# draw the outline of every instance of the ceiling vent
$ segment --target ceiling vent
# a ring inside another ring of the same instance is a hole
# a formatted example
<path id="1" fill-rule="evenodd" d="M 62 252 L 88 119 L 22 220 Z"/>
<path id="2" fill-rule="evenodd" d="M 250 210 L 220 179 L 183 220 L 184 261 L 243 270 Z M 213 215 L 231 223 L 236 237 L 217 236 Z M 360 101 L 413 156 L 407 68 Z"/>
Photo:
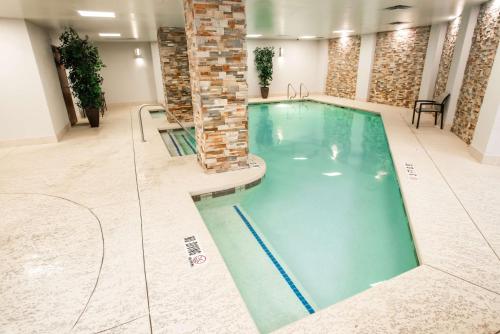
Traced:
<path id="1" fill-rule="evenodd" d="M 397 5 L 393 6 L 385 8 L 383 9 L 391 11 L 396 10 L 402 10 L 412 8 L 412 6 L 404 5 Z"/>
<path id="2" fill-rule="evenodd" d="M 393 22 L 388 23 L 391 25 L 396 25 L 407 24 L 410 22 L 395 21 Z"/>

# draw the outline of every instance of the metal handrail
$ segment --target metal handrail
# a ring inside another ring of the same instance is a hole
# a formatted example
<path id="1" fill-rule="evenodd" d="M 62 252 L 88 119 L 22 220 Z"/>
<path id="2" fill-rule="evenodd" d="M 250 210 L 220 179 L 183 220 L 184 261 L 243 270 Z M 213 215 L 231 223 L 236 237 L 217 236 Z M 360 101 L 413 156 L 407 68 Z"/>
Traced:
<path id="1" fill-rule="evenodd" d="M 299 92 L 299 96 L 301 100 L 304 97 L 308 97 L 310 93 L 308 89 L 307 88 L 304 83 L 300 83 Z M 304 87 L 307 92 L 307 94 L 303 96 L 302 95 L 302 87 Z"/>
<path id="2" fill-rule="evenodd" d="M 293 99 L 297 96 L 297 92 L 296 91 L 291 83 L 289 83 L 287 87 L 287 99 Z M 290 89 L 291 87 L 294 93 L 294 95 L 292 96 L 290 96 Z"/>
<path id="3" fill-rule="evenodd" d="M 142 121 L 142 109 L 145 107 L 162 107 L 165 111 L 165 112 L 169 114 L 182 129 L 196 142 L 196 138 L 183 126 L 180 122 L 164 105 L 158 104 L 144 104 L 140 106 L 138 111 L 140 128 L 141 130 L 141 134 L 142 142 L 146 142 L 144 135 L 144 133 Z"/>

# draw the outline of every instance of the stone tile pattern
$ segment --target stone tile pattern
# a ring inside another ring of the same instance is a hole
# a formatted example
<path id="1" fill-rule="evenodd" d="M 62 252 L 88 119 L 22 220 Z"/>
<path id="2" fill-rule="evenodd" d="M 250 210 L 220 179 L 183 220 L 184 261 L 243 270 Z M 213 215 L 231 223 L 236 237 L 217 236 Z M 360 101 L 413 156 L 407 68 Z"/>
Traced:
<path id="1" fill-rule="evenodd" d="M 351 99 L 355 99 L 358 67 L 359 61 L 361 40 L 361 36 L 352 36 L 348 37 L 343 37 L 329 40 L 328 53 L 328 71 L 326 85 L 326 95 Z"/>
<path id="2" fill-rule="evenodd" d="M 472 140 L 491 71 L 499 42 L 500 38 L 499 28 L 500 24 L 499 7 L 498 2 L 490 1 L 481 5 L 477 23 L 474 31 L 471 49 L 467 63 L 456 111 L 454 122 L 451 131 L 468 144 L 470 144 Z"/>
<path id="3" fill-rule="evenodd" d="M 439 66 L 435 88 L 434 93 L 434 98 L 436 98 L 445 92 L 448 80 L 449 73 L 454 53 L 456 42 L 457 37 L 460 25 L 461 17 L 457 17 L 457 18 L 449 22 L 446 34 Z"/>
<path id="4" fill-rule="evenodd" d="M 422 76 L 430 31 L 430 26 L 425 26 L 397 31 L 385 32 L 381 32 L 377 34 L 376 48 L 371 80 L 369 100 L 371 102 L 387 104 L 396 106 L 411 107 L 418 97 Z"/>
<path id="5" fill-rule="evenodd" d="M 168 27 L 160 27 L 158 31 L 158 41 L 162 71 L 162 77 L 168 110 L 181 122 L 193 122 L 193 112 L 191 100 L 191 91 L 186 36 L 184 28 Z M 167 117 L 170 122 L 174 122 L 174 118 L 167 114 Z"/>
<path id="6" fill-rule="evenodd" d="M 246 21 L 244 0 L 184 0 L 184 7 L 188 48 L 191 84 L 193 95 L 193 106 L 198 152 L 198 160 L 206 171 L 210 173 L 248 168 L 248 131 L 247 102 L 248 94 L 247 79 Z"/>

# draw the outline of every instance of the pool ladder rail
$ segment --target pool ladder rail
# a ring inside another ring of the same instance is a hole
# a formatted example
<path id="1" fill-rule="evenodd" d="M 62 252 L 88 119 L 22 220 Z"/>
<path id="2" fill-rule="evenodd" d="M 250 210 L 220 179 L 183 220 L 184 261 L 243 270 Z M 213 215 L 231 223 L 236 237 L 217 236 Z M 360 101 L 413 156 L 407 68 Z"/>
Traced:
<path id="1" fill-rule="evenodd" d="M 297 94 L 297 93 L 292 84 L 290 82 L 287 87 L 287 99 L 292 99 L 296 98 Z M 290 88 L 291 88 L 294 94 L 293 96 L 290 96 Z"/>
<path id="2" fill-rule="evenodd" d="M 148 107 L 160 107 L 164 109 L 166 113 L 170 115 L 175 121 L 186 133 L 189 136 L 196 141 L 195 137 L 187 130 L 175 116 L 175 115 L 168 110 L 164 105 L 160 104 L 144 104 L 139 107 L 138 111 L 138 115 L 140 127 L 141 135 L 142 142 L 146 142 L 145 138 L 144 133 L 142 118 L 142 112 L 143 108 Z"/>
<path id="3" fill-rule="evenodd" d="M 304 98 L 309 97 L 310 92 L 309 91 L 305 85 L 304 83 L 300 83 L 299 92 L 299 97 L 300 99 Z M 303 87 L 306 92 L 306 93 L 303 97 L 302 92 Z"/>

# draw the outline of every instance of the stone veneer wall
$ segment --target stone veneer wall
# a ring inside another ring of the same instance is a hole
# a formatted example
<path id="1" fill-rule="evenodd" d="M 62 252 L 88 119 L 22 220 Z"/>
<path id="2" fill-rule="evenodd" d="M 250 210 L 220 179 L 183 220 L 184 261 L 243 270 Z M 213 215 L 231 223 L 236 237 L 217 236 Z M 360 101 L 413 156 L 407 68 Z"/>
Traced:
<path id="1" fill-rule="evenodd" d="M 369 100 L 371 102 L 381 103 L 398 106 L 412 107 L 414 102 L 418 97 L 419 93 L 427 48 L 430 32 L 430 26 L 394 31 L 377 33 L 375 56 L 372 72 Z"/>
<path id="2" fill-rule="evenodd" d="M 475 28 L 470 52 L 458 101 L 454 122 L 451 130 L 464 141 L 469 145 L 472 140 L 491 71 L 498 46 L 500 38 L 500 19 L 499 10 L 500 6 L 498 1 L 491 1 L 481 5 L 477 23 Z"/>
<path id="3" fill-rule="evenodd" d="M 361 38 L 360 36 L 351 36 L 349 37 L 343 37 L 329 40 L 328 53 L 328 72 L 326 84 L 326 94 L 332 96 L 355 99 L 358 67 L 360 54 Z"/>
<path id="4" fill-rule="evenodd" d="M 239 169 L 248 167 L 248 132 L 247 103 L 248 89 L 246 79 L 247 74 L 246 27 L 245 4 L 244 0 L 184 0 L 184 4 L 191 84 L 193 96 L 193 107 L 198 149 L 198 158 L 201 164 L 207 172 L 220 172 Z"/>
<path id="5" fill-rule="evenodd" d="M 162 72 L 162 77 L 168 110 L 181 122 L 193 122 L 193 110 L 191 100 L 191 89 L 189 71 L 186 36 L 184 28 L 168 27 L 161 27 L 158 31 L 158 42 Z M 174 121 L 173 117 L 167 114 L 167 117 L 170 122 Z"/>
<path id="6" fill-rule="evenodd" d="M 445 93 L 448 80 L 449 73 L 454 53 L 456 41 L 460 25 L 461 17 L 459 17 L 448 23 L 447 31 L 445 39 L 443 46 L 443 50 L 440 61 L 434 93 L 434 98 L 436 98 L 442 94 Z"/>

